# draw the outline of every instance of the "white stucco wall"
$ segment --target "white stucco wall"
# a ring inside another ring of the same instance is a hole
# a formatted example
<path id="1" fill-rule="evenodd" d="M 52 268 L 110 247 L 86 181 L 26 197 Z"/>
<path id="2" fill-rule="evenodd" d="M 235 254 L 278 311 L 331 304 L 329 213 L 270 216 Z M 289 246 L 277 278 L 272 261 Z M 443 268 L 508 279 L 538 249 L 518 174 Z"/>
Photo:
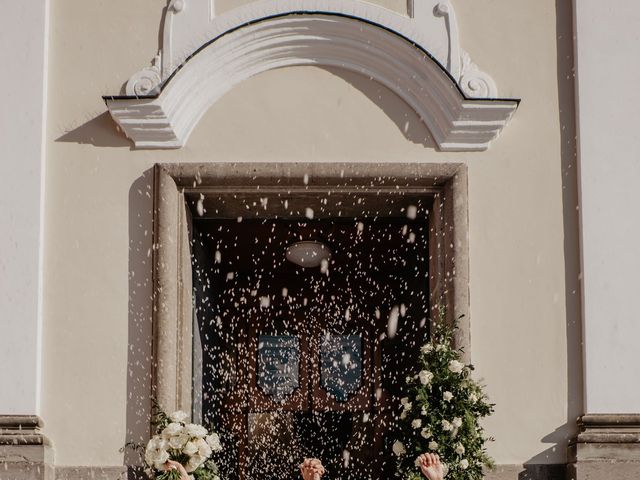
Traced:
<path id="1" fill-rule="evenodd" d="M 266 73 L 235 88 L 206 114 L 184 149 L 172 151 L 133 151 L 106 115 L 100 95 L 118 93 L 123 82 L 154 56 L 161 12 L 154 0 L 112 0 L 108 2 L 54 2 L 52 9 L 50 98 L 46 192 L 48 226 L 46 232 L 43 414 L 59 465 L 119 465 L 124 460 L 117 450 L 129 437 L 127 430 L 141 431 L 148 384 L 150 305 L 150 178 L 144 176 L 155 162 L 307 161 L 312 162 L 467 162 L 469 170 L 472 356 L 498 410 L 486 425 L 497 441 L 490 448 L 499 464 L 564 463 L 565 446 L 581 411 L 579 349 L 576 322 L 578 317 L 577 226 L 571 78 L 557 66 L 571 46 L 570 16 L 552 0 L 525 2 L 502 0 L 456 3 L 463 46 L 480 66 L 493 74 L 503 96 L 524 98 L 513 122 L 488 152 L 468 154 L 439 153 L 422 144 L 429 135 L 415 114 L 387 90 L 356 76 L 311 68 L 286 69 Z"/>
<path id="2" fill-rule="evenodd" d="M 0 414 L 39 414 L 40 358 L 41 325 L 40 318 L 40 261 L 42 206 L 41 185 L 44 170 L 43 151 L 46 72 L 47 16 L 48 0 L 24 2 L 3 2 L 0 18 L 0 52 L 2 104 L 0 108 L 0 141 L 2 165 L 2 186 L 0 196 Z"/>
<path id="3" fill-rule="evenodd" d="M 576 1 L 577 47 L 577 65 L 579 100 L 579 139 L 584 298 L 585 386 L 586 412 L 591 413 L 640 413 L 640 370 L 637 353 L 640 334 L 640 314 L 634 301 L 638 296 L 640 264 L 640 137 L 638 133 L 637 106 L 640 102 L 640 57 L 637 52 L 640 41 L 640 4 L 636 2 L 601 3 L 595 0 Z"/>

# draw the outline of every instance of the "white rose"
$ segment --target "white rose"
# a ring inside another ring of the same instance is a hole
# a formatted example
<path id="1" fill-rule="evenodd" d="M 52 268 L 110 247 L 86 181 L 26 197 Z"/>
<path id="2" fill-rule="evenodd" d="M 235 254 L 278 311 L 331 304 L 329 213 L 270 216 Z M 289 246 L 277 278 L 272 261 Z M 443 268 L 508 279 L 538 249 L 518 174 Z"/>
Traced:
<path id="1" fill-rule="evenodd" d="M 434 375 L 430 372 L 426 370 L 421 370 L 418 375 L 421 385 L 425 385 L 429 384 L 431 380 L 432 380 Z"/>
<path id="2" fill-rule="evenodd" d="M 417 457 L 414 462 L 414 464 L 416 467 L 420 467 L 422 463 L 421 459 L 419 458 L 421 457 Z"/>
<path id="3" fill-rule="evenodd" d="M 199 438 L 195 443 L 195 444 L 198 449 L 198 454 L 203 457 L 207 458 L 212 454 L 212 450 L 211 448 L 203 438 Z"/>
<path id="4" fill-rule="evenodd" d="M 156 435 L 150 439 L 146 447 L 145 452 L 145 462 L 151 467 L 155 467 L 158 462 L 164 463 L 168 459 L 168 455 L 167 450 L 169 446 L 168 442 L 163 438 L 157 435 Z"/>
<path id="5" fill-rule="evenodd" d="M 421 409 L 421 415 L 425 416 L 427 415 L 427 411 L 426 407 L 423 406 Z"/>
<path id="6" fill-rule="evenodd" d="M 459 464 L 461 469 L 465 470 L 466 469 L 468 468 L 469 464 L 468 460 L 466 459 L 462 459 Z"/>
<path id="7" fill-rule="evenodd" d="M 183 411 L 179 410 L 175 412 L 171 413 L 173 414 L 168 415 L 172 422 L 183 423 L 188 419 L 188 414 Z"/>
<path id="8" fill-rule="evenodd" d="M 196 454 L 196 455 L 191 456 L 191 458 L 190 458 L 185 466 L 186 472 L 190 473 L 194 471 L 203 464 L 206 460 L 206 458 Z"/>
<path id="9" fill-rule="evenodd" d="M 430 438 L 431 436 L 431 431 L 427 428 L 423 428 L 421 432 L 421 436 L 426 439 Z"/>
<path id="10" fill-rule="evenodd" d="M 443 399 L 448 402 L 452 400 L 453 399 L 453 395 L 451 392 L 447 391 L 446 390 L 443 394 Z"/>
<path id="11" fill-rule="evenodd" d="M 157 456 L 155 453 L 151 452 L 145 452 L 145 463 L 150 467 L 155 467 L 155 463 Z"/>
<path id="12" fill-rule="evenodd" d="M 404 397 L 402 398 L 401 399 L 401 403 L 403 406 L 407 404 L 408 402 L 409 404 L 409 399 L 408 397 Z"/>
<path id="13" fill-rule="evenodd" d="M 442 427 L 444 431 L 451 431 L 453 428 L 451 424 L 451 423 L 446 420 L 442 420 L 441 423 Z"/>
<path id="14" fill-rule="evenodd" d="M 163 429 L 162 434 L 165 438 L 168 438 L 179 435 L 183 432 L 184 428 L 180 423 L 170 423 Z"/>
<path id="15" fill-rule="evenodd" d="M 154 435 L 149 441 L 147 445 L 147 450 L 166 450 L 168 444 L 166 440 L 159 435 Z"/>
<path id="16" fill-rule="evenodd" d="M 464 363 L 462 363 L 456 360 L 451 360 L 449 363 L 449 370 L 453 373 L 454 373 L 458 374 L 462 372 L 465 366 Z"/>
<path id="17" fill-rule="evenodd" d="M 405 379 L 406 383 L 408 384 L 412 382 L 413 378 L 411 376 L 407 376 Z"/>
<path id="18" fill-rule="evenodd" d="M 144 459 L 146 464 L 150 466 L 153 466 L 155 463 L 155 455 L 154 455 L 150 452 L 145 451 Z"/>
<path id="19" fill-rule="evenodd" d="M 412 409 L 412 403 L 410 402 L 404 404 L 404 410 L 408 412 L 409 411 Z"/>
<path id="20" fill-rule="evenodd" d="M 403 443 L 399 441 L 395 441 L 392 447 L 393 453 L 398 457 L 403 455 L 407 452 Z"/>
<path id="21" fill-rule="evenodd" d="M 465 448 L 462 444 L 458 443 L 456 446 L 455 451 L 456 453 L 461 455 L 465 453 Z"/>
<path id="22" fill-rule="evenodd" d="M 452 421 L 453 426 L 456 428 L 460 428 L 462 425 L 462 419 L 458 417 L 455 417 Z"/>
<path id="23" fill-rule="evenodd" d="M 222 446 L 220 440 L 220 439 L 217 433 L 212 433 L 206 437 L 206 441 L 212 450 L 212 451 L 216 452 L 222 450 Z"/>
<path id="24" fill-rule="evenodd" d="M 170 458 L 169 454 L 167 451 L 163 451 L 159 453 L 160 454 L 156 457 L 155 464 L 155 469 L 160 471 L 164 470 L 164 465 Z"/>
<path id="25" fill-rule="evenodd" d="M 430 450 L 434 451 L 438 449 L 438 443 L 434 441 L 430 441 L 432 442 L 429 442 L 428 447 Z"/>
<path id="26" fill-rule="evenodd" d="M 443 344 L 438 344 L 436 347 L 436 351 L 439 352 L 446 350 L 446 346 Z"/>
<path id="27" fill-rule="evenodd" d="M 421 428 L 422 424 L 422 420 L 420 419 L 414 419 L 411 424 L 413 429 L 417 429 Z"/>
<path id="28" fill-rule="evenodd" d="M 428 344 L 424 344 L 421 348 L 421 352 L 426 354 L 427 353 L 431 353 L 429 352 L 433 351 L 433 345 L 430 343 L 426 343 Z"/>
<path id="29" fill-rule="evenodd" d="M 185 445 L 182 450 L 183 453 L 189 456 L 195 455 L 198 451 L 198 448 L 195 442 L 191 441 L 188 441 Z"/>
<path id="30" fill-rule="evenodd" d="M 471 393 L 469 396 L 469 401 L 472 403 L 476 403 L 478 400 L 478 398 L 475 393 Z"/>
<path id="31" fill-rule="evenodd" d="M 204 438 L 208 433 L 207 429 L 204 427 L 200 425 L 194 424 L 187 424 L 185 427 L 185 432 L 191 436 L 191 437 L 195 437 Z"/>
<path id="32" fill-rule="evenodd" d="M 407 417 L 407 411 L 405 410 L 403 410 L 400 415 L 400 419 L 404 419 L 403 420 Z"/>
<path id="33" fill-rule="evenodd" d="M 178 450 L 182 449 L 189 440 L 189 436 L 185 433 L 169 438 L 169 444 L 172 449 L 178 449 Z"/>

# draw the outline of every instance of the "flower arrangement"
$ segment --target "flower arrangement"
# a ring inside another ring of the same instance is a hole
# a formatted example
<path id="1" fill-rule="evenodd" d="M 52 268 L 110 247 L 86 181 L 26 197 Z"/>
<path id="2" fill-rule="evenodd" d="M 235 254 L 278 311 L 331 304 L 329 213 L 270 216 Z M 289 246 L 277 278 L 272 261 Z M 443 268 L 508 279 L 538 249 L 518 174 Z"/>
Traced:
<path id="1" fill-rule="evenodd" d="M 421 347 L 419 373 L 406 378 L 406 396 L 401 399 L 399 432 L 401 439 L 393 443 L 393 451 L 397 458 L 397 476 L 406 480 L 417 480 L 422 478 L 416 459 L 422 452 L 436 453 L 443 459 L 445 474 L 453 480 L 479 480 L 483 478 L 483 467 L 493 468 L 493 461 L 486 452 L 485 443 L 494 439 L 484 437 L 484 431 L 479 422 L 483 418 L 492 414 L 494 405 L 489 403 L 481 385 L 470 376 L 474 367 L 461 362 L 461 350 L 457 350 L 452 346 L 455 327 L 448 327 L 442 320 L 432 336 L 432 340 Z"/>
<path id="2" fill-rule="evenodd" d="M 168 460 L 173 460 L 183 465 L 193 480 L 220 480 L 217 467 L 211 458 L 212 453 L 222 450 L 218 434 L 213 432 L 209 433 L 207 429 L 201 425 L 188 422 L 188 414 L 182 411 L 167 414 L 154 402 L 153 422 L 156 432 L 148 442 L 146 446 L 131 444 L 126 445 L 144 454 L 144 461 L 148 468 L 148 474 L 157 480 L 179 480 L 181 474 L 176 470 L 165 470 L 165 465 Z"/>

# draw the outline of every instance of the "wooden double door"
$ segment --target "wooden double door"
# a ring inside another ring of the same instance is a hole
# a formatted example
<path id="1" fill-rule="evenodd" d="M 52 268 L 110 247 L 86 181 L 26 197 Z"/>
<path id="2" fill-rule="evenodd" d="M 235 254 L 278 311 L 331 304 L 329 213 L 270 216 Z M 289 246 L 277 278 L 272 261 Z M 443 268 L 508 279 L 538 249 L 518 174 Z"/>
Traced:
<path id="1" fill-rule="evenodd" d="M 236 443 L 237 467 L 236 478 L 270 480 L 299 478 L 297 466 L 306 457 L 319 457 L 327 467 L 329 479 L 374 478 L 381 465 L 385 430 L 392 420 L 384 405 L 389 402 L 381 381 L 381 348 L 380 335 L 387 327 L 379 306 L 385 303 L 372 300 L 371 285 L 341 282 L 314 272 L 269 280 L 266 289 L 258 286 L 236 289 L 240 295 L 230 295 L 236 307 L 224 321 L 232 326 L 236 349 L 234 389 L 222 400 L 223 424 Z"/>

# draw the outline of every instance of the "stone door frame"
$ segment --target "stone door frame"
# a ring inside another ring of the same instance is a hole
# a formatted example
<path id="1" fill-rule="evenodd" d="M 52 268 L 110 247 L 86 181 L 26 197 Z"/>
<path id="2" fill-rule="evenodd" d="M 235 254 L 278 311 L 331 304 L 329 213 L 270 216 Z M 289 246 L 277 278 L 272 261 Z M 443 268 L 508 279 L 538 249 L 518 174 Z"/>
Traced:
<path id="1" fill-rule="evenodd" d="M 397 163 L 381 164 L 359 163 L 250 163 L 228 164 L 212 163 L 208 164 L 156 164 L 154 168 L 153 271 L 154 298 L 153 321 L 153 394 L 161 406 L 167 410 L 181 409 L 190 412 L 192 405 L 192 344 L 193 324 L 190 237 L 190 213 L 187 203 L 187 196 L 224 193 L 233 196 L 234 192 L 253 193 L 258 198 L 266 192 L 285 192 L 295 197 L 296 193 L 339 191 L 356 195 L 364 191 L 374 191 L 383 202 L 386 195 L 409 194 L 428 194 L 433 196 L 433 210 L 429 216 L 430 229 L 430 263 L 429 268 L 431 305 L 439 303 L 446 306 L 446 321 L 451 322 L 464 315 L 458 322 L 459 328 L 456 335 L 456 346 L 462 348 L 467 361 L 470 357 L 470 347 L 467 167 L 463 164 L 415 164 Z M 430 318 L 438 318 L 433 311 Z"/>

